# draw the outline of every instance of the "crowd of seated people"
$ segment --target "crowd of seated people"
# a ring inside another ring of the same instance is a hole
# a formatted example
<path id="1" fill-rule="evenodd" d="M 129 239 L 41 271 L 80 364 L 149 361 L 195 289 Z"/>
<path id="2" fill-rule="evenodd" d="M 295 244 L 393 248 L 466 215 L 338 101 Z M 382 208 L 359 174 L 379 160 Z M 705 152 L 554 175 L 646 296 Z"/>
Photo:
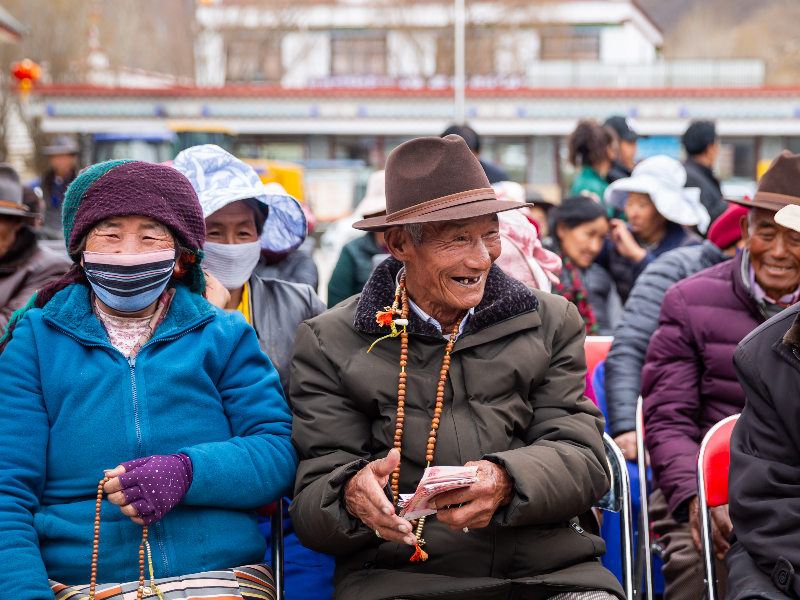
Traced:
<path id="1" fill-rule="evenodd" d="M 649 522 L 662 550 L 665 600 L 694 600 L 705 593 L 696 464 L 700 443 L 714 423 L 741 412 L 731 441 L 730 504 L 709 509 L 720 598 L 800 598 L 797 490 L 800 458 L 794 385 L 800 382 L 800 155 L 783 152 L 763 175 L 752 198 L 723 201 L 699 177 L 709 175 L 718 144 L 712 123 L 694 123 L 684 136 L 687 164 L 655 155 L 633 164 L 638 136 L 621 116 L 603 124 L 582 121 L 569 141 L 571 161 L 580 169 L 570 196 L 541 214 L 530 210 L 530 192 L 478 155 L 481 140 L 468 126 L 402 143 L 371 178 L 364 209 L 346 224 L 364 234 L 346 239 L 325 306 L 312 286 L 260 275 L 264 255 L 289 256 L 307 239 L 307 216 L 294 198 L 263 185 L 254 169 L 215 145 L 196 146 L 181 152 L 170 166 L 121 159 L 95 165 L 79 173 L 62 200 L 62 230 L 68 262 L 36 246 L 37 198 L 25 203 L 16 172 L 0 164 L 0 218 L 0 283 L 9 289 L 0 348 L 0 548 L 2 596 L 23 600 L 136 597 L 276 598 L 263 507 L 286 497 L 286 598 L 384 600 L 404 598 L 626 600 L 622 585 L 602 563 L 606 547 L 593 509 L 612 482 L 602 436 L 605 425 L 628 460 L 637 459 L 636 404 L 643 397 L 645 442 L 652 473 Z M 471 482 L 426 500 L 431 514 L 408 521 L 400 511 L 430 466 L 468 469 Z M 606 417 L 588 396 L 585 338 L 597 335 L 615 336 L 605 366 Z"/>

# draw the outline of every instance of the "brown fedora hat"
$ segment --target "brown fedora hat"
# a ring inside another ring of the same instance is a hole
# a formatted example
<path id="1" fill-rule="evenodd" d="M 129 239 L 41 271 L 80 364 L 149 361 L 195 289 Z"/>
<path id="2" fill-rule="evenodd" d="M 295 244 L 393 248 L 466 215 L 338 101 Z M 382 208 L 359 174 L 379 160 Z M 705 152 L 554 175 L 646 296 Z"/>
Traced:
<path id="1" fill-rule="evenodd" d="M 788 205 L 800 205 L 800 154 L 796 155 L 785 149 L 773 162 L 760 179 L 757 190 L 752 199 L 731 199 L 728 201 L 751 208 L 761 208 L 776 211 Z"/>
<path id="2" fill-rule="evenodd" d="M 443 138 L 433 137 L 417 138 L 404 143 L 393 150 L 387 159 L 385 174 L 386 215 L 363 220 L 353 224 L 354 228 L 367 231 L 384 231 L 390 227 L 407 224 L 436 222 L 466 219 L 519 208 L 524 205 L 511 201 L 498 201 L 481 165 L 461 136 L 449 135 Z"/>

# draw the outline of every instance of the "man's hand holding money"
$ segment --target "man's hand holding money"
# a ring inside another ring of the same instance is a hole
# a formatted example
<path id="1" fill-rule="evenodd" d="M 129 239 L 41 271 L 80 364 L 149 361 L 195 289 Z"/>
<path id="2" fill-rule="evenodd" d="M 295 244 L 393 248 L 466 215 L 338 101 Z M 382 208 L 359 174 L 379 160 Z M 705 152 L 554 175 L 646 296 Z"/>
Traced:
<path id="1" fill-rule="evenodd" d="M 443 493 L 430 500 L 430 506 L 437 509 L 436 517 L 441 522 L 447 524 L 454 530 L 466 528 L 482 528 L 488 526 L 498 507 L 508 505 L 514 497 L 513 479 L 503 467 L 491 462 L 482 460 L 469 462 L 464 466 L 478 466 L 477 481 L 467 488 L 463 488 Z"/>

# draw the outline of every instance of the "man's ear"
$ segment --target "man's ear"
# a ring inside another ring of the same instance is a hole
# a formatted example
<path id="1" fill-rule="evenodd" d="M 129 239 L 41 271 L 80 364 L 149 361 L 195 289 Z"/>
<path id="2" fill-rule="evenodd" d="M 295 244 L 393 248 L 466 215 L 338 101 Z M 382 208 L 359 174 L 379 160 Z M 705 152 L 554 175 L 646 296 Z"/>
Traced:
<path id="1" fill-rule="evenodd" d="M 748 215 L 743 215 L 740 219 L 740 227 L 742 235 L 742 240 L 744 241 L 744 245 L 747 246 L 750 240 L 749 224 Z"/>
<path id="2" fill-rule="evenodd" d="M 413 250 L 413 241 L 409 233 L 402 226 L 396 226 L 390 228 L 384 232 L 384 241 L 389 253 L 396 259 L 401 262 L 405 262 L 410 257 Z"/>

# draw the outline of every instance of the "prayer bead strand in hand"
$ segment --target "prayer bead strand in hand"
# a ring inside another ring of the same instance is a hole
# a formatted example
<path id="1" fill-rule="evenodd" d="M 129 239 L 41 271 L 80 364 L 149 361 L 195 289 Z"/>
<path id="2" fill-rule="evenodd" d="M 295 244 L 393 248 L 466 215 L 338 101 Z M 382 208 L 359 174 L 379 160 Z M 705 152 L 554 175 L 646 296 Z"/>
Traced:
<path id="1" fill-rule="evenodd" d="M 426 455 L 427 466 L 430 467 L 433 460 L 438 430 L 442 411 L 445 385 L 451 361 L 450 356 L 464 317 L 463 314 L 457 321 L 447 344 L 438 382 L 434 414 L 427 442 Z M 394 440 L 394 447 L 401 451 L 404 420 L 404 412 L 406 389 L 406 374 L 405 369 L 408 357 L 408 334 L 405 328 L 401 333 L 401 344 L 400 361 L 401 371 L 399 375 L 396 426 Z M 409 310 L 407 292 L 405 286 L 405 272 L 400 279 L 398 290 L 399 299 L 401 303 L 401 319 L 407 320 Z M 425 520 L 423 516 L 419 521 L 415 534 L 417 541 L 416 551 L 411 560 L 426 560 L 427 556 L 420 548 L 425 543 L 421 536 Z M 399 484 L 400 462 L 391 475 L 391 489 L 396 506 L 399 496 Z"/>
<path id="2" fill-rule="evenodd" d="M 97 576 L 97 569 L 100 527 L 100 520 L 102 499 L 104 492 L 104 486 L 111 478 L 106 476 L 98 484 L 96 504 L 96 512 L 94 524 L 94 534 L 93 549 L 91 563 L 91 570 L 89 594 L 89 600 L 95 600 L 95 592 Z M 144 573 L 144 557 L 148 534 L 148 526 L 144 525 L 143 530 L 142 541 L 139 550 L 139 570 L 140 574 L 137 595 L 137 600 L 142 600 L 143 595 L 145 578 Z"/>

